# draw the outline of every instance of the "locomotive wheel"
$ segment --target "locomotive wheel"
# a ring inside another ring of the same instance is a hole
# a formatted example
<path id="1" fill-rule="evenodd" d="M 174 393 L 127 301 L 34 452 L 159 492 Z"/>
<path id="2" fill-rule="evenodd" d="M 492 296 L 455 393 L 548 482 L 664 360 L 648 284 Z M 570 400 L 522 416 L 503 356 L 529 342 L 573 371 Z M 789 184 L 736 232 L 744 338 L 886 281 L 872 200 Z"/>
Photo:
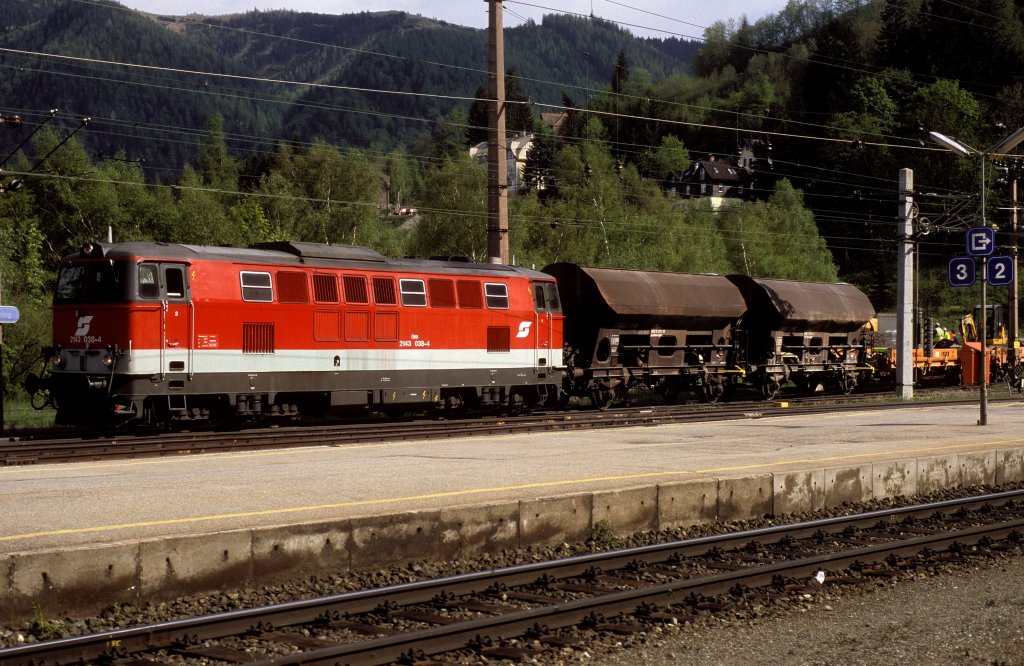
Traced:
<path id="1" fill-rule="evenodd" d="M 510 393 L 508 400 L 508 409 L 513 413 L 527 412 L 535 408 L 539 401 L 539 397 L 535 389 L 529 387 L 513 389 Z"/>

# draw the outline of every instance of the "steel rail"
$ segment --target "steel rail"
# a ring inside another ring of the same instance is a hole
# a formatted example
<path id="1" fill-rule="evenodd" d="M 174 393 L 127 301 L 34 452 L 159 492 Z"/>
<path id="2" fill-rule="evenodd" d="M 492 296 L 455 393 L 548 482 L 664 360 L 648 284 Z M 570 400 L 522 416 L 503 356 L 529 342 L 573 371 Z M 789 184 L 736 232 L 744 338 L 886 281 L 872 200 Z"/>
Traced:
<path id="1" fill-rule="evenodd" d="M 650 563 L 663 562 L 671 556 L 690 557 L 707 554 L 708 550 L 737 548 L 753 541 L 775 543 L 787 538 L 805 538 L 824 532 L 834 535 L 849 527 L 870 527 L 882 522 L 894 522 L 909 516 L 926 517 L 1014 501 L 1024 501 L 1024 489 L 981 496 L 879 510 L 853 516 L 844 516 L 572 557 L 552 562 L 541 562 L 279 604 L 1 649 L 0 664 L 76 663 L 98 659 L 114 651 L 130 653 L 170 647 L 187 639 L 193 643 L 244 633 L 257 626 L 279 627 L 311 622 L 332 614 L 356 614 L 369 612 L 388 604 L 407 606 L 428 602 L 442 594 L 458 596 L 483 591 L 496 585 L 517 586 L 533 584 L 542 577 L 564 579 L 582 575 L 598 567 L 609 571 L 635 562 Z M 504 614 L 513 629 L 501 630 L 503 636 L 539 621 L 553 627 L 560 608 L 576 619 L 595 612 L 618 612 L 655 591 L 654 598 L 673 599 L 696 590 L 709 594 L 726 590 L 738 582 L 752 586 L 779 573 L 797 577 L 835 563 L 836 556 L 844 563 L 884 553 L 899 552 L 899 548 L 940 547 L 953 541 L 995 536 L 1024 528 L 1024 519 L 1019 519 L 991 533 L 991 528 L 975 528 L 953 534 L 925 535 L 878 546 L 861 547 L 838 556 L 826 554 L 754 569 L 702 577 L 703 584 L 694 579 L 678 580 L 658 586 L 610 595 L 605 601 L 587 600 L 560 603 L 548 608 Z M 334 657 L 362 655 L 357 663 L 384 663 L 397 657 L 398 639 L 365 641 L 361 647 L 339 645 Z M 434 628 L 417 633 L 413 641 L 439 641 L 437 649 L 443 651 L 466 636 L 454 629 Z M 486 628 L 497 632 L 497 618 L 485 618 L 465 625 L 465 632 L 481 632 Z M 285 657 L 275 657 L 272 663 L 319 663 L 303 661 L 279 661 Z M 379 653 L 389 655 L 385 661 L 373 661 Z M 565 626 L 575 622 L 566 618 Z"/>
<path id="2" fill-rule="evenodd" d="M 537 625 L 544 625 L 548 631 L 577 625 L 590 618 L 612 614 L 633 614 L 646 603 L 668 606 L 682 601 L 692 594 L 716 595 L 741 586 L 752 588 L 768 585 L 778 576 L 793 578 L 810 576 L 826 568 L 840 569 L 857 562 L 879 562 L 894 554 L 912 554 L 925 549 L 944 549 L 954 543 L 972 544 L 987 539 L 1002 539 L 1024 527 L 1023 518 L 1004 523 L 974 527 L 947 533 L 917 537 L 895 542 L 824 554 L 704 576 L 676 580 L 671 582 L 550 605 L 348 644 L 344 644 L 251 662 L 251 666 L 273 666 L 332 664 L 368 665 L 393 663 L 407 654 L 413 646 L 420 652 L 430 655 L 462 649 L 472 640 L 485 636 L 501 639 L 521 636 Z"/>
<path id="3" fill-rule="evenodd" d="M 763 418 L 853 410 L 887 410 L 963 404 L 963 401 L 940 401 L 924 403 L 835 403 L 741 403 L 706 405 L 637 407 L 600 411 L 537 413 L 531 415 L 451 420 L 412 421 L 375 421 L 325 426 L 314 425 L 246 430 L 231 432 L 203 431 L 154 435 L 117 435 L 106 437 L 0 441 L 0 467 L 91 460 L 132 459 L 267 449 L 324 446 L 416 439 L 444 439 L 502 434 L 581 429 L 613 428 Z"/>

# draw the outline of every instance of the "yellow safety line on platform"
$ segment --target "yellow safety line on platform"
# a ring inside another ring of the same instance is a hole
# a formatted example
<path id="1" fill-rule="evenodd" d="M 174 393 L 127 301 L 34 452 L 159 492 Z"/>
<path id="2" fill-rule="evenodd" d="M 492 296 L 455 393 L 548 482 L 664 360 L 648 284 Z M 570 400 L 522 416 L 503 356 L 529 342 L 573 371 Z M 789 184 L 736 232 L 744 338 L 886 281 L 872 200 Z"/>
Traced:
<path id="1" fill-rule="evenodd" d="M 745 471 L 790 465 L 844 461 L 860 458 L 873 458 L 897 454 L 904 457 L 916 453 L 931 453 L 984 446 L 990 447 L 1004 445 L 1024 445 L 1024 438 L 969 444 L 962 443 L 905 450 L 897 452 L 889 451 L 780 461 L 694 470 L 673 470 L 622 475 L 561 480 L 486 488 L 468 489 L 402 497 L 374 499 L 306 506 L 169 519 L 79 528 L 72 528 L 4 536 L 0 536 L 0 542 L 20 540 L 40 537 L 91 533 L 136 528 L 206 522 L 226 519 L 278 515 L 372 505 L 381 505 L 520 490 L 579 485 L 605 481 L 620 481 L 659 477 L 692 476 L 728 472 Z"/>

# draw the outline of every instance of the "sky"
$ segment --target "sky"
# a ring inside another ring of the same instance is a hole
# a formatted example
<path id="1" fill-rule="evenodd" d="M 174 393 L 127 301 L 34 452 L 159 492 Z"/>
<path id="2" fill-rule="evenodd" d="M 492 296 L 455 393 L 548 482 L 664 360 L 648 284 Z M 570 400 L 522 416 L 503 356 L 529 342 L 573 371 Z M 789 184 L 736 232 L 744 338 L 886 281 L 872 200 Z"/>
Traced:
<path id="1" fill-rule="evenodd" d="M 592 15 L 618 23 L 638 36 L 700 38 L 704 28 L 717 20 L 738 19 L 745 14 L 752 22 L 770 13 L 776 13 L 786 5 L 787 0 L 525 0 L 503 0 L 503 22 L 505 27 L 515 27 L 529 18 L 539 22 L 544 14 L 569 13 L 585 16 Z M 158 14 L 181 15 L 192 13 L 211 15 L 238 13 L 254 10 L 287 9 L 297 11 L 336 14 L 396 10 L 470 27 L 485 28 L 488 24 L 488 3 L 484 0 L 119 0 L 124 6 Z"/>

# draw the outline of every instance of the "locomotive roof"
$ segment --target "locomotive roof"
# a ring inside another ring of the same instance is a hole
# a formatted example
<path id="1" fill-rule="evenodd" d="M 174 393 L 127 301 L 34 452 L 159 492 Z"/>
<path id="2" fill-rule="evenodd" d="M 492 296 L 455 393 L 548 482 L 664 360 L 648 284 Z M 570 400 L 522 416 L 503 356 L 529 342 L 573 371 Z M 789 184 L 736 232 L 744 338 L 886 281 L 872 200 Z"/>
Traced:
<path id="1" fill-rule="evenodd" d="M 287 266 L 303 265 L 330 268 L 345 268 L 366 270 L 435 272 L 440 273 L 472 273 L 497 276 L 519 275 L 529 277 L 551 279 L 548 275 L 522 267 L 455 260 L 441 260 L 406 258 L 389 258 L 368 247 L 284 241 L 258 244 L 249 247 L 207 246 L 158 242 L 88 243 L 82 251 L 66 256 L 65 260 L 88 258 L 124 259 L 207 260 Z"/>

